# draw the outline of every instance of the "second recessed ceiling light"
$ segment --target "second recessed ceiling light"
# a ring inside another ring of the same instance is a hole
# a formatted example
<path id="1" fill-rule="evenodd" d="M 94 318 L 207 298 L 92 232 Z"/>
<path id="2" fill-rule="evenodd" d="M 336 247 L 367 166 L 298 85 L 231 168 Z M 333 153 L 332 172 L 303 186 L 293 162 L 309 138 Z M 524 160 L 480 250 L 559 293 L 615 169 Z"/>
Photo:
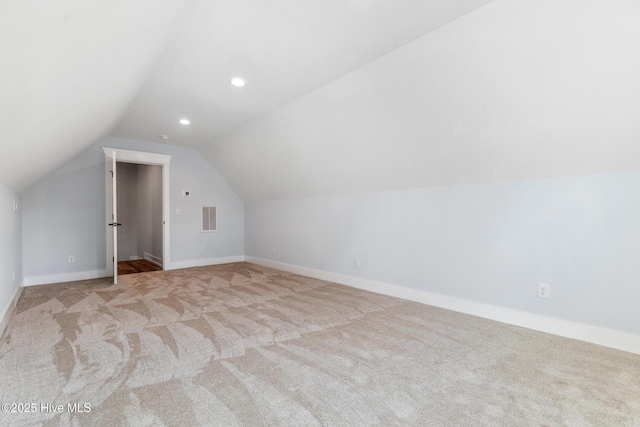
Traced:
<path id="1" fill-rule="evenodd" d="M 191 122 L 187 119 L 180 119 L 179 122 L 180 124 L 185 125 L 189 125 L 190 123 Z"/>
<path id="2" fill-rule="evenodd" d="M 230 84 L 236 87 L 242 87 L 246 85 L 246 81 L 244 79 L 236 77 L 230 80 Z"/>

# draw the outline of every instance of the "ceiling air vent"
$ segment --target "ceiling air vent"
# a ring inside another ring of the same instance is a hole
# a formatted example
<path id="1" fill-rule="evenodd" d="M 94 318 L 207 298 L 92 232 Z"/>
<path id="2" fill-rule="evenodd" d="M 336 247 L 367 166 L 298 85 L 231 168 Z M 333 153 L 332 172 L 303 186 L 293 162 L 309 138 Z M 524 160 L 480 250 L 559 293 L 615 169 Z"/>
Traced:
<path id="1" fill-rule="evenodd" d="M 213 206 L 209 207 L 210 206 L 202 206 L 202 232 L 212 232 L 217 231 L 217 208 Z"/>

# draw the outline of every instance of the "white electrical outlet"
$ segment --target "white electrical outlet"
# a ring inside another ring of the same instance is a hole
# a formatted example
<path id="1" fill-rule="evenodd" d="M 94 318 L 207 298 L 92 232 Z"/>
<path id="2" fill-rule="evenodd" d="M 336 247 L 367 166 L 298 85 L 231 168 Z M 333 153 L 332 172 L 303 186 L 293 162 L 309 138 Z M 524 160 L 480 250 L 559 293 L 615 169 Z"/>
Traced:
<path id="1" fill-rule="evenodd" d="M 71 264 L 75 262 L 75 258 L 74 255 L 69 255 L 68 258 L 68 263 Z"/>
<path id="2" fill-rule="evenodd" d="M 181 211 L 180 209 L 176 209 L 176 215 L 179 216 L 181 215 Z"/>
<path id="3" fill-rule="evenodd" d="M 538 283 L 537 294 L 538 297 L 547 299 L 550 298 L 550 285 L 542 283 Z"/>
<path id="4" fill-rule="evenodd" d="M 200 248 L 200 252 L 205 252 L 206 248 L 205 249 L 205 245 L 201 245 Z"/>
<path id="5" fill-rule="evenodd" d="M 12 281 L 15 281 L 15 270 L 12 270 Z"/>
<path id="6" fill-rule="evenodd" d="M 276 254 L 276 248 L 274 245 L 272 248 L 272 254 Z"/>
<path id="7" fill-rule="evenodd" d="M 355 258 L 354 257 L 353 262 L 354 267 L 359 268 L 360 266 L 360 262 L 359 258 Z"/>

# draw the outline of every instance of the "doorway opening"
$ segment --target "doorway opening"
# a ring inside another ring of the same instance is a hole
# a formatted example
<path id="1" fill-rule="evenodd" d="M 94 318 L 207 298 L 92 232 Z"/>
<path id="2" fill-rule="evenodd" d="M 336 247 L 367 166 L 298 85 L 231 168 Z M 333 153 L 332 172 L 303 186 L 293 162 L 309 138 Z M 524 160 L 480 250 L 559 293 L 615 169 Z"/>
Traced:
<path id="1" fill-rule="evenodd" d="M 157 264 L 152 262 L 147 259 L 137 259 L 135 260 L 127 260 L 118 262 L 118 276 L 139 273 L 157 271 L 161 271 L 162 267 Z"/>
<path id="2" fill-rule="evenodd" d="M 118 262 L 118 275 L 152 271 L 162 270 L 163 251 L 162 242 L 163 225 L 162 210 L 162 167 L 158 165 L 151 165 L 121 162 L 117 162 L 117 191 L 118 225 L 116 229 L 118 236 L 117 258 Z"/>
<path id="3" fill-rule="evenodd" d="M 171 156 L 167 155 L 103 147 L 105 155 L 107 224 L 106 228 L 107 254 L 106 260 L 108 274 L 113 276 L 114 285 L 118 282 L 118 261 L 124 262 L 123 271 L 139 268 L 150 270 L 153 266 L 166 270 L 170 269 L 169 220 L 169 165 Z"/>

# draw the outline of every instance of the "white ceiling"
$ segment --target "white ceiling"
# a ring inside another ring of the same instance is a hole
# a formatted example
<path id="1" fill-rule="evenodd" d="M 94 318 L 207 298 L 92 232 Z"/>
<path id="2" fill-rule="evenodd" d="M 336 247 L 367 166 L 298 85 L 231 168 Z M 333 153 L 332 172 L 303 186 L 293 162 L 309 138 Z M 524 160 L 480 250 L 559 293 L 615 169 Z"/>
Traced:
<path id="1" fill-rule="evenodd" d="M 0 2 L 0 126 L 2 132 L 0 142 L 0 182 L 20 192 L 56 170 L 88 147 L 110 133 L 145 80 L 163 49 L 175 25 L 179 23 L 191 2 L 187 0 L 22 0 Z"/>
<path id="2" fill-rule="evenodd" d="M 640 3 L 629 0 L 406 0 L 398 3 L 390 0 L 95 0 L 26 0 L 0 3 L 0 127 L 0 182 L 22 192 L 107 135 L 196 147 L 244 200 L 292 197 L 632 169 L 640 167 L 640 129 L 634 116 L 640 107 Z M 241 89 L 228 85 L 233 76 L 243 76 L 249 84 Z M 176 123 L 183 116 L 193 121 L 189 127 Z M 159 140 L 161 134 L 170 134 L 170 141 Z"/>
<path id="3" fill-rule="evenodd" d="M 625 0 L 496 0 L 472 12 L 223 136 L 199 149 L 244 200 L 272 199 L 401 189 L 442 185 L 524 179 L 640 169 L 640 2 Z"/>
<path id="4" fill-rule="evenodd" d="M 490 0 L 404 0 L 400 2 L 389 0 L 227 0 L 211 1 L 197 1 L 194 9 L 174 36 L 146 82 L 113 132 L 113 136 L 161 142 L 158 135 L 171 135 L 169 143 L 194 147 L 210 143 L 217 137 L 359 67 L 484 4 Z M 241 75 L 249 84 L 240 90 L 230 85 L 229 79 Z M 188 117 L 192 123 L 188 128 L 177 124 L 179 117 Z"/>

